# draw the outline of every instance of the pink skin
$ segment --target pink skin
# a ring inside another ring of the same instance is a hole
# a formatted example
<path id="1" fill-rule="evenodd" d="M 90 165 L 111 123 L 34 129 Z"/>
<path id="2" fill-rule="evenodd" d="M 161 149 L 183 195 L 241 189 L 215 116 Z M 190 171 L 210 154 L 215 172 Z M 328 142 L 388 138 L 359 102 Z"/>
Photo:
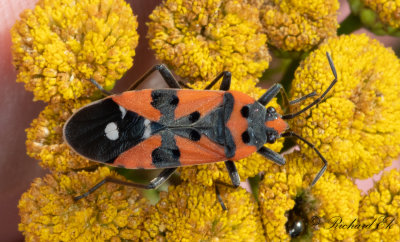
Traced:
<path id="1" fill-rule="evenodd" d="M 26 135 L 24 131 L 45 107 L 44 102 L 32 102 L 33 97 L 32 93 L 25 91 L 22 83 L 16 83 L 16 72 L 14 66 L 12 65 L 10 29 L 21 12 L 25 9 L 34 7 L 34 1 L 24 0 L 0 0 L 0 77 L 1 81 L 0 96 L 0 108 L 1 112 L 0 125 L 2 132 L 0 143 L 0 212 L 1 216 L 0 225 L 0 232 L 2 241 L 23 241 L 23 237 L 17 228 L 20 218 L 18 214 L 17 204 L 21 194 L 27 190 L 35 177 L 43 177 L 47 171 L 41 168 L 36 160 L 29 158 L 26 154 L 26 150 L 25 145 Z M 138 15 L 139 26 L 138 31 L 140 35 L 139 45 L 136 49 L 136 55 L 134 61 L 134 68 L 128 71 L 126 75 L 119 81 L 114 91 L 120 92 L 127 88 L 133 80 L 138 79 L 142 74 L 156 63 L 152 51 L 150 51 L 145 36 L 147 29 L 145 25 L 148 16 L 154 8 L 161 1 L 129 1 L 132 6 L 136 15 Z M 365 191 L 372 186 L 372 178 L 365 181 L 357 181 L 357 184 Z M 385 41 L 386 45 L 393 45 L 394 38 L 388 37 L 379 38 L 381 41 Z M 348 11 L 347 2 L 341 3 L 342 8 L 340 11 L 347 15 L 343 11 Z M 395 161 L 393 167 L 400 168 L 400 161 Z M 154 78 L 154 82 L 158 83 L 158 78 Z M 155 83 L 151 83 L 150 86 L 155 87 Z"/>

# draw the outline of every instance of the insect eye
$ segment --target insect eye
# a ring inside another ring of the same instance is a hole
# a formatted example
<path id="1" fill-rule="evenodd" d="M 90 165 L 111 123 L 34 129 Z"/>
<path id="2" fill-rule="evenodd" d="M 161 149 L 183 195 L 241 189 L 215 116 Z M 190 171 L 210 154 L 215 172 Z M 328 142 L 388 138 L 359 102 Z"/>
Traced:
<path id="1" fill-rule="evenodd" d="M 267 113 L 273 114 L 276 113 L 276 109 L 275 108 L 271 106 L 272 107 L 268 107 L 267 109 Z"/>
<path id="2" fill-rule="evenodd" d="M 272 107 L 268 107 L 266 110 L 265 120 L 267 121 L 269 120 L 273 120 L 277 118 L 277 116 L 276 109 Z"/>

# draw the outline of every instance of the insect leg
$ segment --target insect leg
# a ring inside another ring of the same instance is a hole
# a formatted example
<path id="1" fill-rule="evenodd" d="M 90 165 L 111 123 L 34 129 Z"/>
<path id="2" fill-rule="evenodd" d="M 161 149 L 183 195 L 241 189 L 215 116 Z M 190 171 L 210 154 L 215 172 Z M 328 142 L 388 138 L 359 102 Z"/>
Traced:
<path id="1" fill-rule="evenodd" d="M 295 113 L 286 114 L 282 116 L 282 119 L 291 119 L 297 116 L 311 108 L 313 106 L 317 104 L 322 101 L 322 100 L 326 95 L 332 88 L 335 84 L 337 81 L 337 73 L 334 64 L 330 55 L 327 51 L 326 54 L 332 73 L 333 73 L 334 79 L 328 87 L 321 96 L 316 99 L 310 104 L 301 110 Z"/>
<path id="2" fill-rule="evenodd" d="M 185 83 L 180 81 L 178 81 L 178 82 L 180 86 L 185 88 L 188 89 L 193 89 L 193 88 L 189 86 Z"/>
<path id="3" fill-rule="evenodd" d="M 284 165 L 286 162 L 284 158 L 284 157 L 268 148 L 263 146 L 257 152 L 266 158 L 270 160 L 279 165 Z"/>
<path id="4" fill-rule="evenodd" d="M 326 160 L 315 146 L 305 139 L 299 135 L 291 131 L 288 131 L 280 135 L 283 137 L 295 137 L 299 139 L 305 143 L 314 150 L 321 159 L 322 160 L 324 164 L 320 171 L 318 172 L 316 176 L 312 182 L 310 186 L 314 186 L 315 184 L 320 178 L 323 174 L 327 168 L 327 164 L 328 164 Z"/>
<path id="5" fill-rule="evenodd" d="M 266 105 L 283 89 L 283 86 L 281 84 L 277 83 L 276 83 L 265 92 L 257 101 L 261 104 L 265 106 Z M 283 95 L 282 93 L 284 103 L 288 101 L 288 99 L 285 91 Z"/>
<path id="6" fill-rule="evenodd" d="M 217 198 L 223 210 L 227 210 L 227 209 L 224 203 L 220 194 L 220 192 L 218 188 L 217 184 L 215 184 L 215 190 Z"/>
<path id="7" fill-rule="evenodd" d="M 290 101 L 289 104 L 292 105 L 296 104 L 305 100 L 306 99 L 317 95 L 317 94 L 314 90 L 313 92 L 306 95 L 297 99 Z"/>
<path id="8" fill-rule="evenodd" d="M 230 160 L 226 160 L 225 163 L 227 169 L 231 180 L 234 187 L 238 187 L 240 184 L 240 177 L 237 170 L 236 166 L 234 162 Z"/>
<path id="9" fill-rule="evenodd" d="M 140 78 L 131 85 L 128 90 L 134 90 L 145 80 L 155 71 L 159 71 L 162 77 L 170 88 L 176 88 L 180 89 L 181 87 L 178 82 L 174 77 L 169 69 L 163 64 L 159 64 L 154 66 L 148 71 Z"/>
<path id="10" fill-rule="evenodd" d="M 277 83 L 267 90 L 267 92 L 262 95 L 257 101 L 263 105 L 267 105 L 280 91 L 283 101 L 283 107 L 286 109 L 291 105 L 301 102 L 310 97 L 318 95 L 314 92 L 313 92 L 292 101 L 289 101 L 288 96 L 281 84 Z M 290 119 L 304 112 L 321 101 L 337 81 L 337 73 L 333 62 L 331 56 L 327 51 L 326 55 L 331 69 L 335 79 L 331 82 L 330 86 L 326 89 L 322 95 L 315 100 L 309 105 L 303 109 L 296 113 L 290 114 L 286 114 L 282 116 L 282 119 Z"/>
<path id="11" fill-rule="evenodd" d="M 210 84 L 205 87 L 205 90 L 208 90 L 212 88 L 219 80 L 219 79 L 223 78 L 220 86 L 220 90 L 226 91 L 229 90 L 231 82 L 231 73 L 227 71 L 224 71 L 218 75 Z"/>
<path id="12" fill-rule="evenodd" d="M 88 190 L 87 192 L 79 196 L 73 198 L 76 202 L 82 198 L 86 197 L 95 191 L 107 182 L 109 182 L 122 185 L 130 186 L 142 189 L 155 189 L 162 184 L 174 173 L 177 168 L 165 168 L 157 177 L 150 181 L 150 183 L 146 185 L 125 181 L 111 177 L 107 177 Z"/>
<path id="13" fill-rule="evenodd" d="M 290 101 L 289 102 L 288 96 L 282 85 L 278 83 L 276 83 L 263 94 L 257 101 L 263 105 L 267 105 L 278 93 L 281 93 L 283 103 L 283 107 L 286 109 L 291 105 L 301 102 L 310 97 L 316 96 L 317 94 L 315 91 L 297 99 Z"/>
<path id="14" fill-rule="evenodd" d="M 240 183 L 240 179 L 236 166 L 233 161 L 229 160 L 228 159 L 225 163 L 227 169 L 234 188 L 235 188 L 239 187 Z M 219 202 L 223 210 L 227 210 L 227 209 L 220 195 L 220 193 L 217 185 L 219 184 L 231 187 L 233 186 L 231 185 L 220 182 L 215 182 L 216 195 Z"/>
<path id="15" fill-rule="evenodd" d="M 113 93 L 106 90 L 97 82 L 92 78 L 88 79 L 91 80 L 89 81 L 93 83 L 91 84 L 93 84 L 102 92 L 107 96 L 112 95 L 113 95 Z"/>

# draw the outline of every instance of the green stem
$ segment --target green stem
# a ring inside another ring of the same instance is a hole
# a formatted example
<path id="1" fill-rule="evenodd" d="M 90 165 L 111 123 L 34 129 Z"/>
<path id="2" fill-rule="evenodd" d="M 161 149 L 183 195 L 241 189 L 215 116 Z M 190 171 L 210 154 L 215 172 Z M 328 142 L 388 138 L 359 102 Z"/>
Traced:
<path id="1" fill-rule="evenodd" d="M 342 21 L 338 30 L 337 29 L 337 33 L 338 35 L 349 34 L 361 28 L 362 26 L 359 16 L 353 15 L 355 14 L 350 14 L 346 19 Z"/>
<path id="2" fill-rule="evenodd" d="M 288 94 L 291 87 L 292 82 L 294 78 L 294 74 L 296 70 L 300 63 L 301 59 L 302 58 L 296 58 L 291 61 L 284 74 L 282 77 L 281 82 L 280 82 L 284 88 Z"/>

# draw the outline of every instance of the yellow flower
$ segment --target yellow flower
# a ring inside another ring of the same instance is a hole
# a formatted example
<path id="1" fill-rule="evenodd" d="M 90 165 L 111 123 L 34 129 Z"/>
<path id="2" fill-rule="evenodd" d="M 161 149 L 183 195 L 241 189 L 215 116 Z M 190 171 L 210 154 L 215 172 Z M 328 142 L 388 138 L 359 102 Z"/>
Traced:
<path id="1" fill-rule="evenodd" d="M 391 49 L 387 49 L 377 41 L 371 39 L 364 35 L 350 35 L 331 39 L 321 46 L 304 60 L 296 71 L 291 91 L 294 99 L 314 91 L 320 94 L 329 86 L 334 77 L 330 69 L 325 53 L 330 52 L 338 73 L 338 82 L 329 93 L 324 101 L 305 113 L 291 120 L 290 125 L 293 130 L 314 144 L 325 157 L 329 164 L 328 171 L 344 173 L 355 178 L 367 178 L 380 171 L 391 164 L 393 158 L 399 157 L 400 151 L 400 130 L 399 126 L 400 112 L 400 90 L 398 78 L 400 71 L 400 62 Z M 299 141 L 303 151 L 311 157 L 316 155 L 314 151 Z M 294 108 L 293 112 L 299 111 L 313 100 L 309 100 Z"/>
<path id="2" fill-rule="evenodd" d="M 43 178 L 37 178 L 32 184 L 31 188 L 23 194 L 18 206 L 20 211 L 21 221 L 18 229 L 24 233 L 26 241 L 102 241 L 116 239 L 138 240 L 141 235 L 142 225 L 149 207 L 146 199 L 141 197 L 135 189 L 125 186 L 108 183 L 102 186 L 98 190 L 87 197 L 75 202 L 73 197 L 84 193 L 90 188 L 106 177 L 111 176 L 116 177 L 115 172 L 111 172 L 107 167 L 102 167 L 93 172 L 72 172 L 66 175 L 57 173 L 47 175 Z"/>
<path id="3" fill-rule="evenodd" d="M 263 71 L 268 68 L 270 57 L 266 45 L 266 38 L 265 34 L 260 33 L 261 27 L 258 10 L 240 0 L 213 0 L 209 1 L 203 0 L 190 1 L 186 0 L 181 1 L 165 0 L 162 5 L 156 8 L 150 16 L 148 37 L 150 42 L 150 46 L 155 52 L 157 58 L 170 66 L 178 75 L 191 81 L 210 80 L 223 71 L 230 71 L 238 79 L 249 76 L 254 78 L 260 77 Z"/>
<path id="4" fill-rule="evenodd" d="M 337 18 L 337 11 L 340 3 L 336 0 L 301 0 L 265 1 L 257 0 L 255 4 L 260 8 L 262 23 L 268 38 L 269 43 L 281 50 L 290 51 L 307 51 L 318 45 L 325 39 L 336 36 L 336 31 L 338 27 Z"/>
<path id="5" fill-rule="evenodd" d="M 393 0 L 363 0 L 364 5 L 370 8 L 376 12 L 377 12 L 381 21 L 395 28 L 399 28 L 400 26 L 400 2 Z"/>
<path id="6" fill-rule="evenodd" d="M 180 175 L 183 180 L 188 180 L 191 182 L 211 186 L 215 180 L 218 180 L 231 185 L 231 180 L 225 166 L 224 162 L 219 162 L 219 163 L 186 167 L 179 168 Z M 246 158 L 235 162 L 238 171 L 242 181 L 246 180 L 248 177 L 252 177 L 263 171 L 267 170 L 272 166 L 276 166 L 273 162 L 256 153 Z M 266 90 L 255 86 L 257 82 L 254 78 L 240 81 L 233 77 L 232 76 L 231 89 L 246 93 L 257 100 L 260 96 L 266 92 Z M 271 149 L 278 152 L 283 146 L 283 139 L 279 139 L 276 143 L 266 145 Z M 191 86 L 195 89 L 204 89 L 211 81 L 205 82 L 198 81 Z M 266 106 L 273 106 L 278 112 L 282 113 L 280 108 L 275 99 L 274 99 Z M 218 89 L 221 84 L 218 83 L 214 85 L 213 89 Z"/>
<path id="7" fill-rule="evenodd" d="M 361 224 L 371 225 L 369 229 L 363 229 L 359 234 L 359 240 L 366 241 L 400 241 L 400 227 L 399 223 L 400 213 L 400 170 L 392 170 L 389 172 L 384 173 L 380 181 L 377 182 L 372 190 L 370 190 L 368 194 L 363 197 L 360 203 L 359 219 Z"/>
<path id="8" fill-rule="evenodd" d="M 41 161 L 40 164 L 43 167 L 48 168 L 54 171 L 60 171 L 62 172 L 94 166 L 98 163 L 91 162 L 72 151 L 63 139 L 63 126 L 67 119 L 71 116 L 74 111 L 90 102 L 90 99 L 78 99 L 68 101 L 51 103 L 40 113 L 38 118 L 31 123 L 31 127 L 26 130 L 27 134 L 27 139 L 26 143 L 27 149 L 27 154 L 31 157 Z"/>
<path id="9" fill-rule="evenodd" d="M 349 1 L 353 15 L 358 15 L 360 19 L 364 26 L 368 27 L 373 33 L 380 35 L 385 35 L 389 34 L 395 36 L 400 36 L 400 30 L 399 32 L 400 22 L 400 2 L 393 0 L 349 0 Z"/>
<path id="10" fill-rule="evenodd" d="M 342 175 L 337 176 L 329 172 L 325 172 L 313 188 L 308 188 L 312 180 L 313 180 L 321 165 L 316 166 L 310 159 L 298 152 L 297 151 L 287 156 L 287 165 L 265 172 L 264 178 L 260 185 L 259 195 L 260 209 L 267 238 L 270 241 L 289 240 L 290 237 L 285 226 L 290 216 L 291 222 L 300 219 L 305 225 L 304 232 L 296 237 L 303 240 L 312 238 L 313 241 L 331 241 L 347 239 L 354 241 L 353 237 L 357 230 L 331 230 L 329 223 L 330 219 L 336 216 L 341 216 L 346 223 L 357 217 L 360 192 L 351 180 Z"/>
<path id="11" fill-rule="evenodd" d="M 217 198 L 214 187 L 207 187 L 190 183 L 185 183 L 177 186 L 170 186 L 168 193 L 162 192 L 161 199 L 152 211 L 150 217 L 144 224 L 150 238 L 141 238 L 159 240 L 163 238 L 169 241 L 265 241 L 264 233 L 260 219 L 258 215 L 258 207 L 251 195 L 241 188 L 229 188 L 223 185 L 218 186 L 223 201 L 227 208 L 224 212 Z"/>
<path id="12" fill-rule="evenodd" d="M 80 1 L 70 0 L 40 0 L 34 10 L 27 9 L 21 15 L 21 20 L 17 21 L 11 32 L 12 36 L 14 64 L 18 71 L 17 82 L 25 82 L 25 88 L 34 93 L 34 100 L 42 100 L 48 102 L 53 98 L 72 99 L 82 96 L 87 97 L 91 96 L 97 89 L 88 79 L 93 78 L 105 88 L 109 90 L 113 87 L 115 82 L 132 66 L 132 58 L 135 54 L 138 39 L 136 18 L 132 13 L 130 6 L 122 0 L 98 0 L 92 1 L 84 0 Z"/>

